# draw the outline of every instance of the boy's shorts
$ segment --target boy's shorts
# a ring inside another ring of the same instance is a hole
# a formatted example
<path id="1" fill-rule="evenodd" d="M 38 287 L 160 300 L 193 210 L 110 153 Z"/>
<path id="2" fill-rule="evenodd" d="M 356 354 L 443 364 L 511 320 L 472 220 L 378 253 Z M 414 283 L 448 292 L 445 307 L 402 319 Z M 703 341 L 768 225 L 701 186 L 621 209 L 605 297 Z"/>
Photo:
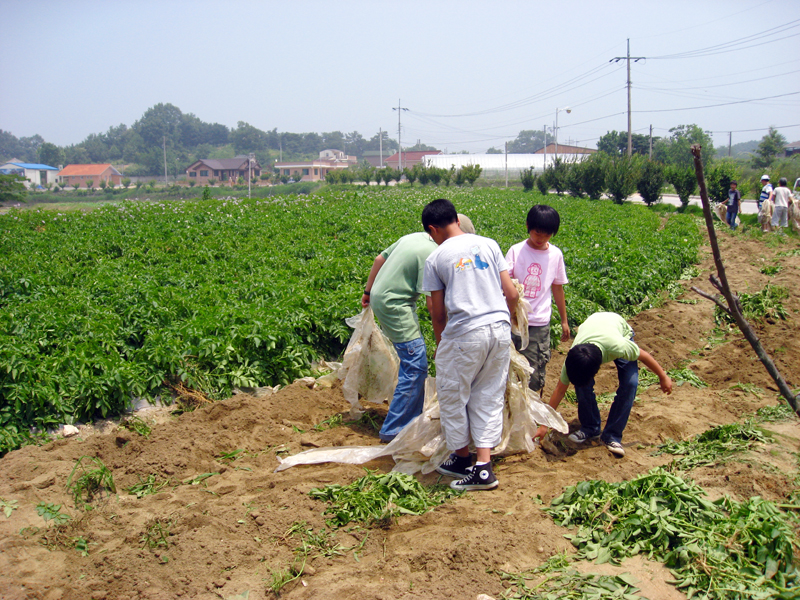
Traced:
<path id="1" fill-rule="evenodd" d="M 528 330 L 529 336 L 529 343 L 527 347 L 520 352 L 527 359 L 529 364 L 534 370 L 531 376 L 529 384 L 530 389 L 538 392 L 544 389 L 546 366 L 551 357 L 550 340 L 550 324 L 539 326 L 529 326 Z M 512 338 L 515 348 L 519 351 L 521 343 L 521 337 L 512 334 Z"/>

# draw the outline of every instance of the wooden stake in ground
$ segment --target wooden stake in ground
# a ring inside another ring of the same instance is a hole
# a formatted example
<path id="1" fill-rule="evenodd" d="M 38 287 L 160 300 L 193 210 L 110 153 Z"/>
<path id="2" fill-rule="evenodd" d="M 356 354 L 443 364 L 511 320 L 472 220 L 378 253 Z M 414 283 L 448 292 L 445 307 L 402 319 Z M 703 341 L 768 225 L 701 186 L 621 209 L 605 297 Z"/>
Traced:
<path id="1" fill-rule="evenodd" d="M 772 378 L 776 383 L 782 395 L 796 413 L 800 414 L 798 410 L 798 399 L 794 396 L 775 365 L 764 349 L 755 333 L 743 316 L 738 297 L 732 293 L 728 283 L 715 232 L 710 204 L 705 183 L 701 158 L 701 145 L 695 144 L 690 148 L 694 159 L 696 176 L 698 181 L 704 214 L 715 265 L 717 270 L 717 275 L 711 274 L 709 278 L 710 283 L 719 291 L 727 302 L 727 306 L 722 302 L 719 296 L 708 294 L 693 286 L 691 289 L 703 297 L 712 301 L 733 318 Z"/>

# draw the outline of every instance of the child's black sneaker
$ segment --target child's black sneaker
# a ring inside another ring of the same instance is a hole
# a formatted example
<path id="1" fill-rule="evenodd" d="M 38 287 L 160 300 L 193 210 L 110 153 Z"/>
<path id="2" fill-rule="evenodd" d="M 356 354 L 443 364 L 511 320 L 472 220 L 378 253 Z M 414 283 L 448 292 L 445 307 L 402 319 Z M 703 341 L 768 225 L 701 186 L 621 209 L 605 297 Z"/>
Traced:
<path id="1" fill-rule="evenodd" d="M 471 456 L 461 457 L 453 453 L 436 469 L 438 473 L 458 479 L 462 479 L 468 475 L 472 464 Z"/>
<path id="2" fill-rule="evenodd" d="M 496 488 L 499 484 L 498 480 L 494 476 L 491 463 L 472 466 L 468 475 L 462 479 L 450 483 L 451 489 L 468 491 L 473 490 L 488 490 Z"/>

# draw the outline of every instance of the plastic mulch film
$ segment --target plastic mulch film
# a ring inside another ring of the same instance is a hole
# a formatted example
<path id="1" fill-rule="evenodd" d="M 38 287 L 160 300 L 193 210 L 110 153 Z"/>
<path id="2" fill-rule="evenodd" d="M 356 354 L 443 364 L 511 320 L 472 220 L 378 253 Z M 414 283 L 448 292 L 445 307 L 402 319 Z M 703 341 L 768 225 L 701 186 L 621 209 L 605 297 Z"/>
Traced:
<path id="1" fill-rule="evenodd" d="M 516 307 L 515 314 L 511 320 L 511 328 L 512 334 L 519 336 L 521 339 L 520 351 L 526 349 L 529 343 L 529 329 L 528 314 L 531 308 L 530 303 L 524 297 L 524 286 L 516 279 L 511 279 L 519 294 L 519 301 Z"/>
<path id="2" fill-rule="evenodd" d="M 346 323 L 354 330 L 345 352 L 342 364 L 337 375 L 343 382 L 343 394 L 351 406 L 350 416 L 355 419 L 362 413 L 359 397 L 371 403 L 390 402 L 398 380 L 399 360 L 393 345 L 380 330 L 375 320 L 371 307 L 367 307 L 360 314 L 346 319 Z"/>
<path id="3" fill-rule="evenodd" d="M 357 447 L 335 447 L 317 448 L 284 458 L 279 457 L 280 463 L 276 471 L 281 471 L 296 465 L 332 462 L 351 464 L 362 464 L 383 456 L 392 456 L 395 466 L 393 470 L 411 474 L 433 472 L 449 455 L 439 420 L 439 409 L 435 386 L 435 378 L 426 379 L 424 412 L 408 424 L 389 444 Z M 528 385 L 532 369 L 525 358 L 512 347 L 506 391 L 501 442 L 491 453 L 505 455 L 534 451 L 533 436 L 539 425 L 545 425 L 564 433 L 568 433 L 568 425 L 557 411 L 541 401 L 537 392 L 529 389 Z M 527 330 L 527 318 L 525 318 L 524 330 Z M 354 337 L 363 333 L 356 330 Z"/>

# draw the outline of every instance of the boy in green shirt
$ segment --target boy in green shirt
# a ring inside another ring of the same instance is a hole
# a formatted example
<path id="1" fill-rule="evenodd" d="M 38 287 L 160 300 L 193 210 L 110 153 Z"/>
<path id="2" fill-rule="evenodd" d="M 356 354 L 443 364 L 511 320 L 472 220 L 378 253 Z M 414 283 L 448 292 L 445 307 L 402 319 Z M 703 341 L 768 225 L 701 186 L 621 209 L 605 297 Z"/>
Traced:
<path id="1" fill-rule="evenodd" d="M 394 345 L 400 360 L 398 382 L 386 417 L 379 433 L 380 441 L 389 442 L 409 423 L 422 412 L 424 405 L 424 386 L 428 371 L 426 347 L 419 325 L 417 314 L 417 299 L 421 293 L 425 261 L 438 246 L 427 233 L 419 232 L 402 237 L 376 257 L 372 266 L 361 301 L 363 307 L 371 306 L 380 323 L 382 330 Z M 474 232 L 471 221 L 465 216 L 458 214 L 461 225 Z M 426 294 L 427 307 L 430 312 L 430 295 Z"/>
<path id="2" fill-rule="evenodd" d="M 672 382 L 658 362 L 647 352 L 641 349 L 633 342 L 634 332 L 628 323 L 618 314 L 609 312 L 599 312 L 592 315 L 580 326 L 573 344 L 567 355 L 559 381 L 548 404 L 555 409 L 560 404 L 571 382 L 575 387 L 581 429 L 567 436 L 572 442 L 580 443 L 599 436 L 610 452 L 619 458 L 626 454 L 621 442 L 623 431 L 627 423 L 638 387 L 638 359 L 658 376 L 662 391 L 669 395 L 672 390 Z M 618 371 L 619 385 L 604 428 L 601 434 L 601 419 L 594 390 L 594 378 L 601 365 L 613 360 Z M 542 425 L 534 437 L 543 437 L 548 429 Z"/>

